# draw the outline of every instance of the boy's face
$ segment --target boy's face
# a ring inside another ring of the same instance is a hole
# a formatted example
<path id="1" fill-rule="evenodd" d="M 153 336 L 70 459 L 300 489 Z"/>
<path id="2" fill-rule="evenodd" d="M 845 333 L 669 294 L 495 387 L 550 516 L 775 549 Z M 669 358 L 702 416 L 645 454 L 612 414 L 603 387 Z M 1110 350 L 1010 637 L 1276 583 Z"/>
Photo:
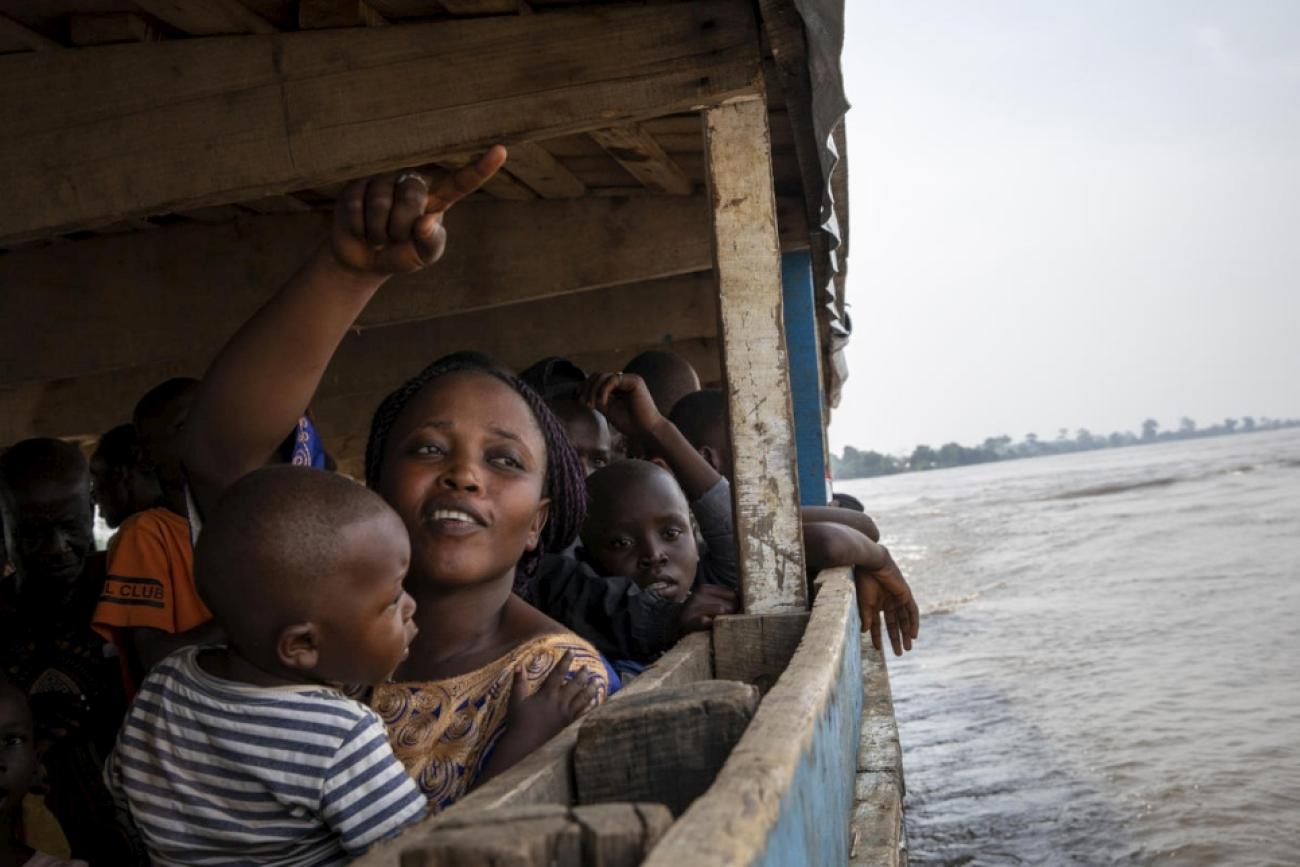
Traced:
<path id="1" fill-rule="evenodd" d="M 23 696 L 13 686 L 0 687 L 0 816 L 19 806 L 35 775 L 37 762 L 34 744 L 32 719 Z"/>
<path id="2" fill-rule="evenodd" d="M 323 680 L 354 684 L 374 684 L 386 681 L 408 654 L 410 645 L 418 630 L 412 619 L 416 603 L 402 587 L 410 562 L 410 547 L 406 531 L 395 514 L 385 513 L 341 531 L 346 535 L 345 544 L 350 553 L 339 566 L 339 579 L 323 584 L 326 598 L 319 600 L 317 623 L 319 630 L 319 659 L 314 673 Z"/>
<path id="3" fill-rule="evenodd" d="M 607 498 L 612 502 L 594 503 L 583 532 L 583 541 L 587 554 L 602 575 L 628 575 L 641 587 L 653 586 L 667 600 L 681 602 L 690 594 L 698 563 L 698 552 L 690 522 L 688 505 L 680 489 L 666 470 L 623 489 L 619 496 Z"/>
<path id="4" fill-rule="evenodd" d="M 185 424 L 197 390 L 196 386 L 167 403 L 155 415 L 143 416 L 135 421 L 142 455 L 146 463 L 152 466 L 159 478 L 166 484 L 182 485 L 185 481 L 181 469 L 181 455 L 184 443 Z"/>
<path id="5" fill-rule="evenodd" d="M 589 476 L 597 470 L 606 466 L 611 462 L 612 440 L 608 423 L 604 415 L 575 401 L 551 401 L 550 406 L 564 426 L 570 442 L 582 462 L 585 474 Z"/>
<path id="6" fill-rule="evenodd" d="M 58 593 L 71 586 L 80 575 L 85 560 L 93 544 L 93 514 L 87 477 L 75 480 L 44 480 L 33 483 L 26 489 L 14 491 L 4 498 L 4 528 L 9 558 L 30 590 Z"/>

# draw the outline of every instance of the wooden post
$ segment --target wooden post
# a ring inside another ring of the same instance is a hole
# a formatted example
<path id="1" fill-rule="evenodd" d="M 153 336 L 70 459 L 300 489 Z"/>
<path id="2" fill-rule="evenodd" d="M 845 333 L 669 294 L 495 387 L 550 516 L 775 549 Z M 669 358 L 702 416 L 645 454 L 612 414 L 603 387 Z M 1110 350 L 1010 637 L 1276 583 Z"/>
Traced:
<path id="1" fill-rule="evenodd" d="M 780 248 L 777 227 L 766 102 L 759 96 L 704 111 L 707 178 L 712 212 L 714 266 L 719 285 L 719 315 L 734 467 L 733 491 L 743 607 L 750 614 L 805 609 L 807 600 L 795 451 L 795 434 L 783 320 Z"/>

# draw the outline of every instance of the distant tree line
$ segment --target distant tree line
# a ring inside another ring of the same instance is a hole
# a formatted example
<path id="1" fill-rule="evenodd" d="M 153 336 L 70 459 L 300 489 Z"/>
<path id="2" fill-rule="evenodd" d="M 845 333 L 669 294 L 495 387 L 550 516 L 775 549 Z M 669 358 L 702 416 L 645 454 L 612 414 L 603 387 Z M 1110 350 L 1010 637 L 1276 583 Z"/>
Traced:
<path id="1" fill-rule="evenodd" d="M 1068 428 L 1060 428 L 1055 439 L 1046 440 L 1031 432 L 1017 443 L 1008 435 L 987 438 L 981 445 L 969 447 L 951 441 L 936 449 L 928 445 L 918 445 L 909 456 L 883 454 L 875 451 L 862 451 L 847 445 L 841 455 L 831 454 L 832 474 L 837 479 L 859 478 L 1080 451 L 1148 444 L 1158 442 L 1300 427 L 1300 419 L 1279 419 L 1245 416 L 1240 419 L 1230 418 L 1209 427 L 1199 428 L 1192 418 L 1182 417 L 1176 429 L 1163 430 L 1155 419 L 1148 418 L 1141 424 L 1141 433 L 1113 432 L 1107 435 L 1095 434 L 1081 427 L 1071 436 Z"/>

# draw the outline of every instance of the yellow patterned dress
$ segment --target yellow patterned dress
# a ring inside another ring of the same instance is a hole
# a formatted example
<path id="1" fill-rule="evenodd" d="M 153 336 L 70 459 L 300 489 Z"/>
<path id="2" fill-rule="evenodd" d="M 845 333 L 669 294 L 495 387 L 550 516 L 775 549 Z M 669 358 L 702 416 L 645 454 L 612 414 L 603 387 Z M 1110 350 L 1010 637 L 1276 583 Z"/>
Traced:
<path id="1" fill-rule="evenodd" d="M 533 694 L 567 649 L 573 652 L 571 671 L 598 687 L 599 701 L 603 702 L 608 692 L 608 673 L 595 647 L 575 635 L 565 633 L 542 636 L 525 642 L 502 657 L 474 671 L 440 681 L 389 683 L 374 687 L 368 702 L 384 721 L 394 752 L 429 800 L 432 813 L 443 810 L 462 797 L 474 783 L 504 727 L 515 668 L 523 665 L 529 695 Z"/>

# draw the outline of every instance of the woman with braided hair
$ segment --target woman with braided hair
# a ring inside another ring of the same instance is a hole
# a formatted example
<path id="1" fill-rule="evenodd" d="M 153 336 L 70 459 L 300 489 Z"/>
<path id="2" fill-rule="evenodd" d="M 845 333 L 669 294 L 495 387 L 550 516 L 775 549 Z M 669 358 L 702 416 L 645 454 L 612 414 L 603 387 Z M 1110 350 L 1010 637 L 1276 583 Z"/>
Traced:
<path id="1" fill-rule="evenodd" d="M 530 752 L 590 705 L 574 696 L 601 702 L 609 689 L 606 670 L 595 648 L 514 595 L 515 582 L 531 574 L 544 551 L 567 548 L 582 524 L 585 508 L 582 469 L 559 424 L 539 397 L 510 374 L 473 355 L 461 354 L 436 361 L 384 400 L 374 416 L 366 457 L 366 482 L 400 514 L 411 539 L 411 560 L 404 589 L 415 599 L 418 634 L 392 682 L 366 690 L 363 696 L 385 721 L 394 750 L 437 810 L 449 805 L 476 784 Z M 441 256 L 445 243 L 442 214 L 496 173 L 505 160 L 505 149 L 498 147 L 435 186 L 418 174 L 382 175 L 353 183 L 341 194 L 330 238 L 270 301 L 234 336 L 212 365 L 192 411 L 185 465 L 199 511 L 212 510 L 224 488 L 263 463 L 306 408 L 336 348 L 365 305 L 389 276 L 425 268 Z M 567 673 L 586 691 L 562 688 Z"/>

